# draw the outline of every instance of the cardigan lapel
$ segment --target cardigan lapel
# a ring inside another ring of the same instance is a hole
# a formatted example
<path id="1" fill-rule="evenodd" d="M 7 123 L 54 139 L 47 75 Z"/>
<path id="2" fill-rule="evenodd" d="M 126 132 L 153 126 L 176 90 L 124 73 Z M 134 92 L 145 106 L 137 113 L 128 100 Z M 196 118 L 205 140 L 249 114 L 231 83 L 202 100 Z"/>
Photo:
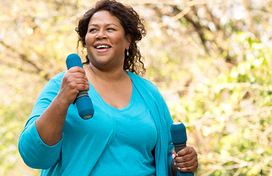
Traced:
<path id="1" fill-rule="evenodd" d="M 161 97 L 157 95 L 159 95 L 158 89 L 150 82 L 139 76 L 130 72 L 128 72 L 130 77 L 136 88 L 140 94 L 149 110 L 157 128 L 158 137 L 155 149 L 155 153 L 156 175 L 159 176 L 164 176 L 168 175 L 167 153 L 168 149 L 166 135 L 168 134 L 166 130 L 167 130 L 166 124 L 163 117 L 163 109 L 164 107 L 159 103 L 156 101 L 161 101 Z"/>

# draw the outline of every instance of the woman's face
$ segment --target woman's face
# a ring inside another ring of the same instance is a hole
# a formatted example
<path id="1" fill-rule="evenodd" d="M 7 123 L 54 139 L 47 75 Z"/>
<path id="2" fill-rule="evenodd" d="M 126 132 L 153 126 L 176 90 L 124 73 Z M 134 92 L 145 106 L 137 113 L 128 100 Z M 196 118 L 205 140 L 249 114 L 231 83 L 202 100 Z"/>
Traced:
<path id="1" fill-rule="evenodd" d="M 87 52 L 89 58 L 92 65 L 99 69 L 106 70 L 110 70 L 120 68 L 118 69 L 123 69 L 124 60 L 125 56 L 125 50 L 129 48 L 129 42 L 125 35 L 124 30 L 117 17 L 112 15 L 108 11 L 99 11 L 94 14 L 90 20 L 87 33 L 85 37 Z"/>

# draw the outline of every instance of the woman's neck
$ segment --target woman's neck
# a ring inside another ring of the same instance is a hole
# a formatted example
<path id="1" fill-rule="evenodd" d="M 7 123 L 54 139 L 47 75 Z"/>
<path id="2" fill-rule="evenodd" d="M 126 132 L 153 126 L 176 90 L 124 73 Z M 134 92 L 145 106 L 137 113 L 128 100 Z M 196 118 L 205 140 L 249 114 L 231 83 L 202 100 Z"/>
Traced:
<path id="1" fill-rule="evenodd" d="M 93 81 L 97 81 L 101 83 L 105 83 L 110 84 L 117 83 L 125 79 L 128 75 L 124 69 L 120 67 L 120 69 L 110 70 L 101 70 L 97 68 L 90 64 L 84 67 L 84 68 L 89 81 L 91 82 Z"/>

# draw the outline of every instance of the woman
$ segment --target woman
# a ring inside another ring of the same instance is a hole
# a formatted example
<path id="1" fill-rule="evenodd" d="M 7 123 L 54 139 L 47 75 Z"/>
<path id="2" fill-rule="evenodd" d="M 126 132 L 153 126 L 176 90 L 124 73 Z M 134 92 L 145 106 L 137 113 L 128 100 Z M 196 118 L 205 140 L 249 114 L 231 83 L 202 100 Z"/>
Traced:
<path id="1" fill-rule="evenodd" d="M 191 147 L 187 147 L 176 154 L 171 143 L 170 127 L 173 123 L 166 104 L 158 90 L 153 84 L 137 75 L 144 70 L 144 65 L 141 59 L 141 55 L 136 44 L 145 34 L 145 29 L 138 15 L 131 7 L 127 7 L 115 1 L 107 0 L 101 0 L 94 8 L 87 11 L 80 21 L 76 30 L 79 35 L 79 41 L 88 50 L 84 69 L 77 67 L 72 67 L 67 71 L 57 75 L 47 83 L 37 100 L 30 117 L 20 137 L 18 146 L 21 155 L 27 165 L 33 168 L 42 169 L 41 175 L 67 175 L 96 176 L 111 175 L 115 176 L 130 175 L 156 175 L 161 176 L 176 175 L 177 170 L 189 172 L 195 172 L 198 166 L 196 151 Z M 88 120 L 84 120 L 79 117 L 76 106 L 73 104 L 78 92 L 86 90 L 92 100 L 95 112 L 92 118 Z"/>

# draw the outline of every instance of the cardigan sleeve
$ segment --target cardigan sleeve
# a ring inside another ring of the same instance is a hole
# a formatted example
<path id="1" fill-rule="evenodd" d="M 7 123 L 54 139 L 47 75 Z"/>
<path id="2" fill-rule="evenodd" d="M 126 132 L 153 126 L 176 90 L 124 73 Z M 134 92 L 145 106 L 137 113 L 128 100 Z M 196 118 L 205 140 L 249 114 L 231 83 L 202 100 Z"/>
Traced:
<path id="1" fill-rule="evenodd" d="M 35 104 L 31 114 L 19 138 L 18 145 L 19 152 L 22 158 L 26 164 L 30 167 L 38 169 L 46 169 L 52 166 L 60 159 L 60 155 L 62 143 L 62 139 L 56 144 L 52 146 L 48 146 L 43 142 L 38 133 L 35 123 L 37 119 L 44 111 L 50 104 L 57 94 L 58 93 L 61 81 L 60 74 L 56 77 L 55 77 L 48 82 L 40 94 Z"/>
<path id="2" fill-rule="evenodd" d="M 168 147 L 167 157 L 168 167 L 168 175 L 171 176 L 173 175 L 172 170 L 172 156 L 171 152 L 173 148 L 174 150 L 174 144 L 173 146 L 171 132 L 170 130 L 173 123 L 173 120 L 171 116 L 167 105 L 164 99 L 162 97 L 162 101 L 161 102 L 163 107 L 165 120 L 166 121 L 167 131 Z"/>
<path id="3" fill-rule="evenodd" d="M 159 114 L 161 114 L 162 129 L 165 141 L 166 143 L 167 141 L 167 160 L 168 172 L 168 176 L 172 176 L 173 175 L 172 170 L 172 156 L 171 152 L 174 147 L 172 140 L 171 132 L 170 130 L 173 123 L 173 119 L 172 118 L 168 107 L 166 102 L 164 98 L 157 87 L 153 85 L 154 86 L 150 86 L 153 87 L 153 96 L 157 103 L 159 108 L 158 107 Z M 164 129 L 165 128 L 167 129 Z"/>
<path id="4" fill-rule="evenodd" d="M 165 142 L 167 146 L 166 150 L 167 154 L 167 158 L 168 176 L 172 176 L 173 175 L 172 170 L 172 156 L 171 152 L 173 148 L 174 150 L 174 144 L 173 146 L 171 132 L 170 130 L 173 123 L 173 119 L 172 118 L 168 107 L 166 102 L 164 98 L 159 91 L 157 87 L 154 87 L 155 91 L 153 91 L 153 95 L 156 100 L 156 104 L 157 103 L 159 108 L 158 109 L 161 119 L 162 126 L 161 126 L 163 133 L 164 142 Z"/>

